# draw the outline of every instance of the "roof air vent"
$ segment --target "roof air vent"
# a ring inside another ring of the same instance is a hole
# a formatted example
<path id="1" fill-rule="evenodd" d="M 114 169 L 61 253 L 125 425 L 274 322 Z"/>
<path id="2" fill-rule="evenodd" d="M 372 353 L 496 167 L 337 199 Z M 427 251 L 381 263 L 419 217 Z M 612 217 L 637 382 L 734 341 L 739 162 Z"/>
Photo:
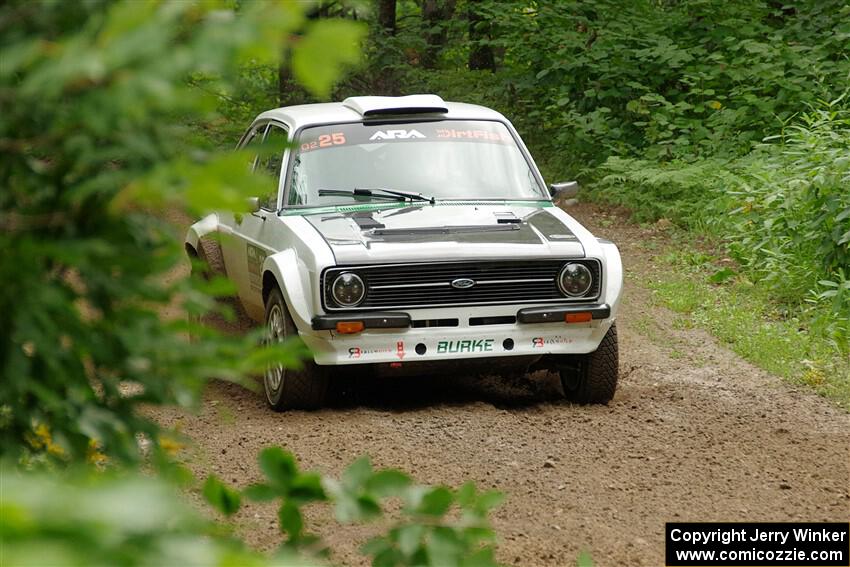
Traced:
<path id="1" fill-rule="evenodd" d="M 386 115 L 430 113 L 448 113 L 447 105 L 440 96 L 429 94 L 420 94 L 397 97 L 371 96 L 351 97 L 344 100 L 342 104 L 346 107 L 358 112 L 363 117 Z"/>

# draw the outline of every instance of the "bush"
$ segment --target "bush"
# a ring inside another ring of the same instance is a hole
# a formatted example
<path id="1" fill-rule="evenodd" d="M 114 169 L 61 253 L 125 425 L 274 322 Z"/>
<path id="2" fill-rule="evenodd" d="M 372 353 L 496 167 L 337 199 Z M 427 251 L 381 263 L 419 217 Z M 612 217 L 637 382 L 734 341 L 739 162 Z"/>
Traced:
<path id="1" fill-rule="evenodd" d="M 305 530 L 301 508 L 312 501 L 334 504 L 339 521 L 350 522 L 381 518 L 386 498 L 402 503 L 402 518 L 365 548 L 375 565 L 494 565 L 489 511 L 502 500 L 498 493 L 478 491 L 471 483 L 458 489 L 418 486 L 401 471 L 373 470 L 368 458 L 356 461 L 339 480 L 299 471 L 294 457 L 277 448 L 259 455 L 265 481 L 238 492 L 210 476 L 201 494 L 225 516 L 235 513 L 244 499 L 278 501 L 283 544 L 273 559 L 249 550 L 223 526 L 197 517 L 166 479 L 193 483 L 192 476 L 168 458 L 175 439 L 138 410 L 146 404 L 193 406 L 212 376 L 239 381 L 270 363 L 297 364 L 301 350 L 296 343 L 261 347 L 258 334 L 231 338 L 184 319 L 184 310 L 195 316 L 217 307 L 212 296 L 231 293 L 227 281 L 174 277 L 185 260 L 181 237 L 171 225 L 188 213 L 246 209 L 246 196 L 258 194 L 263 179 L 246 172 L 247 155 L 198 150 L 198 135 L 187 126 L 214 122 L 220 97 L 232 89 L 242 62 L 261 69 L 277 60 L 289 32 L 307 26 L 292 54 L 295 76 L 317 96 L 326 96 L 340 65 L 356 59 L 360 25 L 337 20 L 306 24 L 299 4 L 260 2 L 219 10 L 215 3 L 126 1 L 120 2 L 5 4 L 0 12 L 0 141 L 5 153 L 0 169 L 0 279 L 0 308 L 4 323 L 0 354 L 0 534 L 4 564 L 253 565 L 319 563 L 323 546 Z M 140 465 L 156 464 L 157 478 L 135 472 Z"/>
<path id="2" fill-rule="evenodd" d="M 458 489 L 417 485 L 406 474 L 392 469 L 374 470 L 366 458 L 356 461 L 337 479 L 299 470 L 294 457 L 278 448 L 268 448 L 258 458 L 266 479 L 239 492 L 223 485 L 216 477 L 209 477 L 201 490 L 206 500 L 225 516 L 236 514 L 243 499 L 278 502 L 279 526 L 285 540 L 271 558 L 249 550 L 222 525 L 203 519 L 181 499 L 172 486 L 158 479 L 136 475 L 96 474 L 75 469 L 61 480 L 50 476 L 0 469 L 4 484 L 3 500 L 0 504 L 0 536 L 3 542 L 4 561 L 11 565 L 233 565 L 319 565 L 330 554 L 319 538 L 307 532 L 301 509 L 312 503 L 333 504 L 339 523 L 362 523 L 383 518 L 388 502 L 402 502 L 400 516 L 385 534 L 374 537 L 362 547 L 376 566 L 430 565 L 441 567 L 456 565 L 494 566 L 494 535 L 487 515 L 503 498 L 495 491 L 479 492 L 471 482 Z"/>
<path id="3" fill-rule="evenodd" d="M 137 412 L 141 404 L 195 405 L 208 378 L 239 380 L 276 359 L 292 365 L 299 351 L 294 344 L 259 348 L 257 336 L 226 337 L 184 321 L 183 310 L 196 314 L 215 307 L 208 294 L 229 293 L 225 281 L 204 282 L 172 277 L 185 258 L 180 236 L 169 222 L 212 209 L 244 210 L 247 195 L 257 194 L 261 180 L 245 171 L 246 155 L 199 151 L 197 135 L 184 124 L 214 120 L 218 97 L 193 86 L 201 78 L 226 93 L 242 62 L 269 63 L 277 60 L 289 33 L 303 26 L 304 16 L 298 3 L 245 3 L 238 11 L 218 8 L 215 2 L 126 2 L 49 3 L 11 2 L 0 8 L 0 141 L 4 154 L 0 170 L 0 261 L 2 332 L 0 343 L 0 457 L 31 464 L 42 461 L 66 463 L 108 456 L 113 462 L 136 463 L 141 459 L 139 438 L 147 438 L 153 460 L 164 460 L 158 425 Z M 314 56 L 331 68 L 356 56 L 359 26 L 351 22 L 327 22 L 309 29 L 294 53 L 302 60 Z M 318 91 L 327 92 L 333 79 L 323 74 L 310 84 Z M 332 27 L 339 41 L 327 41 L 327 26 Z M 203 334 L 203 341 L 189 342 L 188 333 Z"/>
<path id="4" fill-rule="evenodd" d="M 606 174 L 593 190 L 595 197 L 632 208 L 639 220 L 670 219 L 685 227 L 718 238 L 748 277 L 773 293 L 778 302 L 799 308 L 805 299 L 820 309 L 815 313 L 816 325 L 845 353 L 848 349 L 850 306 L 850 283 L 850 191 L 850 113 L 844 100 L 840 98 L 831 103 L 821 105 L 800 116 L 779 135 L 769 138 L 746 156 L 732 160 L 708 159 L 691 163 L 683 162 L 660 163 L 648 160 L 610 158 L 602 168 Z"/>

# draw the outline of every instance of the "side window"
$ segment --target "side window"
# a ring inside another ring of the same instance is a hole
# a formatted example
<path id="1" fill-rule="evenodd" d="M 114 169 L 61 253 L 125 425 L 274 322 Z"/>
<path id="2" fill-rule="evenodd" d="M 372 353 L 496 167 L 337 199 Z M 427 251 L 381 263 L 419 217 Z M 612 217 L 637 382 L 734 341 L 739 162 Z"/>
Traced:
<path id="1" fill-rule="evenodd" d="M 302 172 L 300 155 L 297 155 L 293 164 L 291 178 L 288 205 L 303 205 L 308 203 L 307 184 L 306 175 Z"/>
<path id="2" fill-rule="evenodd" d="M 283 157 L 288 139 L 287 131 L 283 128 L 273 124 L 270 124 L 265 136 L 264 144 L 269 146 L 272 152 L 262 158 L 256 167 L 256 172 L 268 175 L 270 181 L 268 194 L 260 196 L 260 204 L 263 208 L 270 209 L 276 209 L 278 190 L 282 166 Z"/>
<path id="3" fill-rule="evenodd" d="M 244 150 L 247 152 L 252 152 L 249 164 L 249 169 L 254 171 L 257 161 L 257 156 L 256 151 L 259 145 L 261 144 L 266 127 L 264 123 L 252 129 L 246 141 L 241 145 L 240 149 Z"/>

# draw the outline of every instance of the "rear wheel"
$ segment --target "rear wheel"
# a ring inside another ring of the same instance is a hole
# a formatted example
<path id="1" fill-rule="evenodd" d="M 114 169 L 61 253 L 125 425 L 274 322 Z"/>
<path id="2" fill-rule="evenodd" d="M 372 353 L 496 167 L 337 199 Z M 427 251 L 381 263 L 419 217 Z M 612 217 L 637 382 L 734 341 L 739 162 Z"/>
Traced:
<path id="1" fill-rule="evenodd" d="M 204 280 L 209 281 L 218 275 L 225 275 L 223 259 L 219 243 L 209 237 L 202 237 L 197 244 L 197 250 L 193 248 L 188 249 L 189 256 L 197 261 L 192 262 L 191 270 L 194 276 L 197 272 Z M 209 313 L 204 316 L 190 313 L 188 317 L 191 326 L 197 326 L 201 324 L 208 324 L 211 322 Z M 197 336 L 190 331 L 189 337 L 191 341 L 197 340 Z"/>
<path id="2" fill-rule="evenodd" d="M 246 312 L 238 296 L 234 293 L 233 295 L 216 297 L 216 300 L 220 306 L 232 311 L 235 316 L 235 320 L 221 313 L 207 313 L 200 322 L 214 326 L 226 332 L 246 332 L 255 328 L 256 324 Z M 198 240 L 197 258 L 201 261 L 201 268 L 200 275 L 208 281 L 216 277 L 227 277 L 221 245 L 216 238 L 205 236 Z"/>
<path id="3" fill-rule="evenodd" d="M 572 367 L 560 370 L 561 381 L 565 396 L 568 400 L 582 404 L 607 404 L 613 397 L 617 386 L 619 367 L 618 342 L 616 324 L 614 324 L 605 335 L 596 351 L 575 358 Z"/>
<path id="4" fill-rule="evenodd" d="M 218 241 L 208 236 L 199 239 L 198 244 L 197 256 L 202 261 L 203 265 L 202 275 L 205 279 L 209 280 L 216 276 L 223 276 L 226 274 L 224 264 L 223 256 L 220 244 Z"/>
<path id="5" fill-rule="evenodd" d="M 265 372 L 263 382 L 267 401 L 274 410 L 281 411 L 288 409 L 316 409 L 324 404 L 328 387 L 329 375 L 326 369 L 315 364 L 313 360 L 304 360 L 301 369 L 286 368 L 278 364 L 270 365 Z M 275 286 L 269 294 L 266 304 L 265 313 L 266 335 L 268 342 L 280 342 L 298 336 L 298 331 L 289 313 L 280 290 Z"/>

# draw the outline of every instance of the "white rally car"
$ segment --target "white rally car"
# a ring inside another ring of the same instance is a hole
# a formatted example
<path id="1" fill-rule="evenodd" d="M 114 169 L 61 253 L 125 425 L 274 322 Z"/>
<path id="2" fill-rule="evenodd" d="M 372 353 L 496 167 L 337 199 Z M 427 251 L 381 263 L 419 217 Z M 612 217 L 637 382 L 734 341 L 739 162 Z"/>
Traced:
<path id="1" fill-rule="evenodd" d="M 384 374 L 421 374 L 472 370 L 494 374 L 542 369 L 559 372 L 566 397 L 578 403 L 606 403 L 614 396 L 618 375 L 618 346 L 615 322 L 622 289 L 622 263 L 615 244 L 597 238 L 552 202 L 552 196 L 576 191 L 576 183 L 547 185 L 512 124 L 500 113 L 480 106 L 446 102 L 433 94 L 401 97 L 351 97 L 340 103 L 301 105 L 270 110 L 259 115 L 239 142 L 239 148 L 286 147 L 270 157 L 255 158 L 253 168 L 274 178 L 273 191 L 256 197 L 252 214 L 213 213 L 191 226 L 186 237 L 187 252 L 222 268 L 236 286 L 243 309 L 253 319 L 266 325 L 270 341 L 299 335 L 314 356 L 301 370 L 272 367 L 264 375 L 265 394 L 273 409 L 318 407 L 323 403 L 330 374 L 352 364 Z"/>

